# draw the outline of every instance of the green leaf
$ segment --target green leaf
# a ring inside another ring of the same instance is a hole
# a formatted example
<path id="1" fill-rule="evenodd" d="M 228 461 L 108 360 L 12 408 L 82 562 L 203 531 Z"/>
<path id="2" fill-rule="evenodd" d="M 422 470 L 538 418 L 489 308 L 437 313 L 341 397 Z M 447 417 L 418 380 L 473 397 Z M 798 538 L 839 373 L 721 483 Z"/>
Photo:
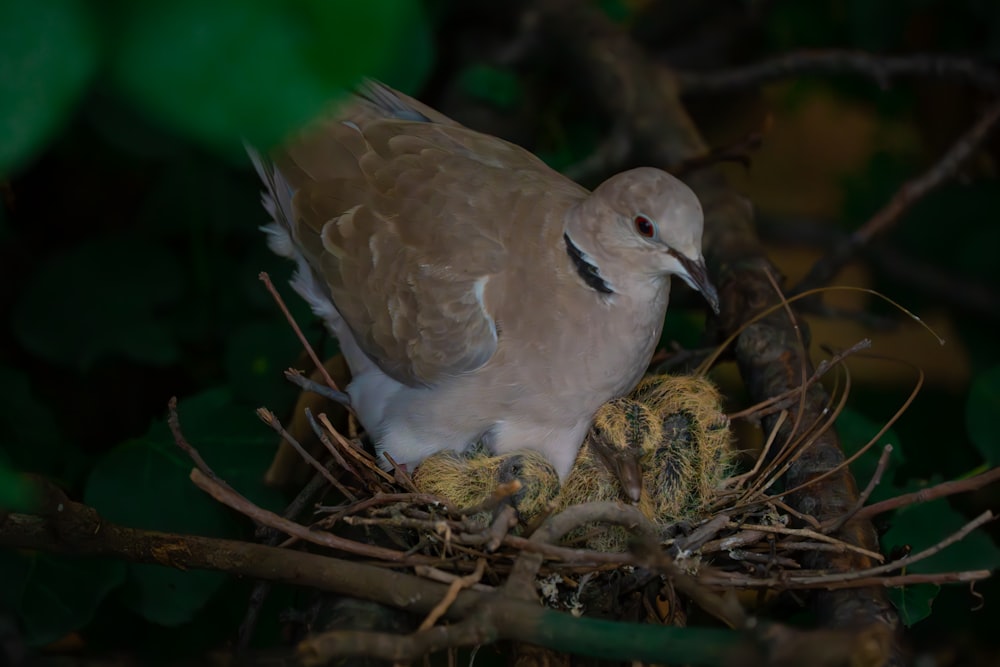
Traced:
<path id="1" fill-rule="evenodd" d="M 68 115 L 98 65 L 97 41 L 93 23 L 83 3 L 78 0 L 47 0 L 43 2 L 28 0 L 7 0 L 0 4 L 0 138 L 0 174 L 7 173 L 18 167 L 39 150 Z"/>
<path id="2" fill-rule="evenodd" d="M 78 447 L 72 446 L 64 440 L 56 424 L 56 416 L 49 406 L 38 398 L 28 376 L 23 372 L 13 369 L 0 367 L 0 453 L 6 450 L 12 467 L 22 471 L 55 477 L 70 487 L 76 486 L 87 465 L 85 454 Z"/>
<path id="3" fill-rule="evenodd" d="M 35 488 L 24 475 L 12 469 L 3 459 L 2 452 L 0 452 L 0 514 L 6 511 L 21 512 L 29 512 L 37 504 L 37 494 Z"/>
<path id="4" fill-rule="evenodd" d="M 1000 414 L 1000 365 L 977 374 L 971 386 L 966 407 L 966 423 L 970 438 L 975 446 L 990 465 L 994 466 L 1000 463 L 1000 431 L 996 424 L 997 415 Z"/>
<path id="5" fill-rule="evenodd" d="M 26 642 L 33 646 L 45 645 L 85 626 L 93 617 L 97 609 L 109 592 L 120 586 L 125 577 L 126 565 L 120 561 L 91 558 L 79 559 L 38 552 L 0 551 L 0 569 L 4 574 L 5 585 L 0 587 L 0 600 L 16 612 L 21 622 Z"/>
<path id="6" fill-rule="evenodd" d="M 888 465 L 881 482 L 875 489 L 869 502 L 876 502 L 895 495 L 899 491 L 893 488 L 892 480 L 896 471 L 905 462 L 899 439 L 893 430 L 889 429 L 881 438 L 858 459 L 851 464 L 851 470 L 860 487 L 866 484 L 874 475 L 885 444 L 891 444 L 893 448 Z M 881 428 L 883 424 L 877 423 L 850 407 L 846 407 L 836 419 L 836 428 L 845 454 L 850 457 L 862 448 Z"/>
<path id="7" fill-rule="evenodd" d="M 50 362 L 87 370 L 103 357 L 121 356 L 140 363 L 163 365 L 176 361 L 178 350 L 168 331 L 155 316 L 155 308 L 179 298 L 184 272 L 172 255 L 161 246 L 117 238 L 92 242 L 51 258 L 32 275 L 17 304 L 13 316 L 14 333 L 25 347 Z"/>
<path id="8" fill-rule="evenodd" d="M 86 486 L 85 502 L 98 510 L 105 519 L 131 527 L 237 539 L 247 532 L 246 522 L 194 486 L 188 478 L 192 463 L 175 444 L 166 423 L 157 423 L 144 438 L 125 443 L 107 454 L 94 468 Z M 283 503 L 278 493 L 263 486 L 262 477 L 278 441 L 273 432 L 258 421 L 251 409 L 236 405 L 230 392 L 218 388 L 181 402 L 179 409 L 181 425 L 187 438 L 219 475 L 243 494 L 261 506 L 277 510 Z M 129 564 L 128 582 L 122 596 L 126 605 L 149 620 L 165 625 L 175 625 L 189 621 L 215 594 L 225 582 L 225 576 L 217 572 L 181 571 L 158 566 Z"/>
<path id="9" fill-rule="evenodd" d="M 96 508 L 105 519 L 131 527 L 222 537 L 236 537 L 236 531 L 225 508 L 214 502 L 190 483 L 186 475 L 190 468 L 180 451 L 162 442 L 136 439 L 118 447 L 102 459 L 93 470 L 87 486 L 85 502 Z M 165 625 L 176 625 L 189 620 L 225 582 L 225 576 L 215 572 L 175 570 L 152 565 L 130 564 L 128 582 L 122 596 L 125 605 L 148 620 Z"/>
<path id="10" fill-rule="evenodd" d="M 935 545 L 967 524 L 967 519 L 951 508 L 945 498 L 930 502 L 903 508 L 894 515 L 891 528 L 882 537 L 883 553 L 890 553 L 905 546 L 914 554 Z M 949 546 L 937 553 L 906 568 L 906 572 L 921 573 L 937 573 L 970 570 L 994 570 L 1000 567 L 1000 551 L 984 530 L 977 530 L 958 542 Z M 896 594 L 893 601 L 906 606 L 900 608 L 901 614 L 912 617 L 911 623 L 920 620 L 928 610 L 936 592 L 926 587 L 907 587 Z"/>
<path id="11" fill-rule="evenodd" d="M 364 2 L 317 0 L 217 0 L 206 4 L 197 0 L 153 0 L 129 4 L 114 57 L 114 71 L 121 90 L 166 122 L 212 146 L 238 152 L 244 137 L 254 144 L 270 146 L 316 115 L 333 99 L 358 82 L 363 75 L 379 76 L 397 56 L 397 45 L 420 12 L 415 0 L 371 0 Z"/>
<path id="12" fill-rule="evenodd" d="M 900 619 L 908 627 L 930 616 L 933 602 L 940 590 L 940 586 L 933 584 L 917 584 L 910 586 L 889 589 L 889 597 L 899 613 Z"/>

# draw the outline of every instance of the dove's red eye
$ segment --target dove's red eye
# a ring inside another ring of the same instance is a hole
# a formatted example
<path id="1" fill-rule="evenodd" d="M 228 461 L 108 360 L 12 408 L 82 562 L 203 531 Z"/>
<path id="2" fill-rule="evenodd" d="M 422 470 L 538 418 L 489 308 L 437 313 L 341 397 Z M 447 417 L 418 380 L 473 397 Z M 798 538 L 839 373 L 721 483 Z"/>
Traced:
<path id="1" fill-rule="evenodd" d="M 656 229 L 654 224 L 645 215 L 637 215 L 634 219 L 634 224 L 638 233 L 644 237 L 649 238 L 653 238 L 656 234 Z"/>

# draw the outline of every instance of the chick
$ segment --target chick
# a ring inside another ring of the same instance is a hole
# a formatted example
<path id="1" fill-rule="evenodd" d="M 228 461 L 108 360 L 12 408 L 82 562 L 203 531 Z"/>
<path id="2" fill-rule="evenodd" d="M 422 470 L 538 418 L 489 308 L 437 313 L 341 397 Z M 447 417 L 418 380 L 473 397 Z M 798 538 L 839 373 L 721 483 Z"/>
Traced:
<path id="1" fill-rule="evenodd" d="M 654 508 L 648 493 L 643 493 L 646 475 L 643 462 L 648 453 L 658 446 L 662 436 L 661 420 L 649 407 L 628 397 L 624 397 L 604 404 L 595 417 L 594 423 L 571 471 L 556 500 L 557 511 L 579 503 L 595 501 L 633 502 L 649 518 L 653 518 Z M 598 524 L 586 524 L 566 535 L 566 541 L 581 542 L 588 548 L 603 551 L 622 551 L 627 544 L 628 534 L 623 527 Z"/>
<path id="2" fill-rule="evenodd" d="M 590 501 L 616 501 L 642 504 L 645 472 L 642 460 L 659 445 L 662 433 L 661 420 L 643 403 L 624 397 L 604 404 L 595 417 L 594 424 L 559 495 L 558 506 L 563 507 Z M 647 498 L 646 506 L 651 513 L 652 507 Z"/>
<path id="3" fill-rule="evenodd" d="M 511 499 L 522 521 L 528 522 L 552 506 L 556 511 L 582 502 L 599 501 L 633 502 L 655 525 L 662 527 L 681 519 L 696 520 L 703 517 L 721 480 L 729 473 L 731 454 L 728 421 L 722 412 L 719 392 L 709 380 L 700 377 L 657 375 L 645 378 L 630 395 L 604 404 L 595 416 L 594 423 L 566 481 L 560 489 L 557 474 L 545 458 L 532 450 L 522 450 L 497 457 L 482 449 L 464 454 L 444 450 L 431 456 L 418 467 L 413 480 L 421 491 L 443 496 L 462 509 L 479 506 L 490 497 L 499 483 L 517 478 L 523 488 Z M 620 526 L 584 526 L 567 536 L 567 540 L 583 540 L 587 547 L 605 551 L 622 551 L 627 545 L 628 533 Z"/>
<path id="4" fill-rule="evenodd" d="M 516 481 L 520 483 L 520 488 L 509 500 L 517 511 L 522 522 L 528 522 L 549 508 L 559 489 L 558 476 L 554 468 L 542 454 L 533 450 L 519 450 L 495 457 L 484 449 L 475 449 L 464 454 L 451 450 L 442 450 L 425 459 L 416 470 L 413 476 L 414 483 L 420 491 L 440 496 L 447 499 L 462 511 L 484 505 L 500 484 Z M 487 513 L 480 513 L 475 519 L 485 524 L 490 519 Z"/>
<path id="5" fill-rule="evenodd" d="M 591 455 L 602 463 L 607 470 L 615 477 L 627 497 L 633 502 L 640 502 L 643 485 L 642 457 L 662 438 L 661 421 L 649 406 L 627 397 L 605 403 L 598 412 L 587 438 L 585 456 Z"/>
<path id="6" fill-rule="evenodd" d="M 658 375 L 645 378 L 629 396 L 604 404 L 596 416 L 594 424 L 574 467 L 557 500 L 557 508 L 594 500 L 630 500 L 657 526 L 661 528 L 680 520 L 697 520 L 704 517 L 720 483 L 729 473 L 732 459 L 728 421 L 721 409 L 721 398 L 715 385 L 703 377 Z M 570 534 L 567 539 L 582 538 L 589 548 L 606 551 L 620 551 L 627 547 L 628 534 L 623 528 L 614 526 L 587 526 Z"/>
<path id="7" fill-rule="evenodd" d="M 722 411 L 720 394 L 714 384 L 704 377 L 655 375 L 646 377 L 630 395 L 633 399 L 644 404 L 661 419 L 661 440 L 658 446 L 646 451 L 642 460 L 644 488 L 648 490 L 654 509 L 652 518 L 659 524 L 702 518 L 712 500 L 719 485 L 731 472 L 733 455 L 728 419 Z"/>

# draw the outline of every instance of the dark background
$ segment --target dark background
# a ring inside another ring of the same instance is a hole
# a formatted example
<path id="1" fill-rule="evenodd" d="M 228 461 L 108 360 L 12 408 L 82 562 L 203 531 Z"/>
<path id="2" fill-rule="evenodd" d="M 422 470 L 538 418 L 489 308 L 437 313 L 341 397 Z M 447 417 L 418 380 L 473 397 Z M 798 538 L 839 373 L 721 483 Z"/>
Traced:
<path id="1" fill-rule="evenodd" d="M 363 74 L 380 77 L 473 127 L 519 142 L 592 186 L 608 174 L 584 164 L 616 125 L 587 102 L 588 72 L 567 72 L 530 29 L 530 10 L 516 3 L 407 2 L 333 3 L 215 2 L 54 2 L 44 6 L 16 0 L 0 11 L 0 109 L 0 315 L 7 324 L 0 334 L 0 485 L 16 490 L 17 471 L 45 474 L 113 520 L 131 525 L 220 536 L 249 536 L 247 526 L 186 485 L 187 463 L 172 450 L 162 420 L 168 398 L 180 396 L 188 427 L 231 482 L 262 504 L 280 508 L 282 497 L 258 481 L 275 448 L 273 435 L 252 414 L 260 404 L 287 415 L 297 394 L 281 380 L 280 370 L 301 363 L 298 344 L 256 276 L 266 269 L 281 287 L 291 270 L 267 251 L 257 227 L 266 222 L 255 178 L 240 150 L 240 136 L 269 146 Z M 926 376 L 923 391 L 885 439 L 900 452 L 882 494 L 964 476 L 1000 457 L 995 415 L 1000 407 L 1000 372 L 996 344 L 1000 313 L 1000 193 L 994 136 L 942 187 L 922 200 L 832 283 L 874 288 L 917 314 L 948 341 L 943 347 L 915 323 L 871 295 L 835 292 L 825 299 L 837 315 L 810 318 L 814 343 L 843 348 L 867 336 L 882 359 L 853 359 L 850 404 L 839 425 L 847 448 L 862 445 L 905 401 L 921 368 Z M 754 202 L 761 236 L 792 285 L 834 242 L 866 222 L 904 183 L 928 169 L 977 118 L 992 97 L 955 77 L 911 76 L 883 88 L 864 76 L 804 72 L 759 88 L 687 98 L 692 116 L 714 147 L 732 147 L 760 132 L 763 144 L 728 169 L 734 184 Z M 707 71 L 807 49 L 848 47 L 880 56 L 922 53 L 965 55 L 991 67 L 1000 55 L 1000 5 L 990 1 L 603 1 L 600 7 L 631 33 L 650 58 L 682 71 Z M 248 585 L 203 572 L 175 578 L 125 564 L 68 561 L 41 554 L 1 552 L 0 624 L 29 644 L 73 654 L 189 657 L 226 644 L 241 618 Z M 914 598 L 912 642 L 950 664 L 996 664 L 996 585 L 986 582 L 983 601 L 958 586 Z M 984 509 L 997 506 L 996 487 L 930 506 L 927 514 L 884 519 L 879 527 L 896 530 L 892 543 L 932 544 Z M 701 306 L 678 290 L 664 337 L 690 347 L 701 343 Z M 984 533 L 936 559 L 936 569 L 996 568 L 1000 555 Z M 273 596 L 256 642 L 264 647 L 278 642 L 276 615 L 296 594 L 281 590 Z M 739 405 L 738 378 L 730 363 L 716 375 Z M 301 322 L 310 321 L 300 303 L 288 298 Z M 313 323 L 306 332 L 318 342 L 323 334 Z"/>

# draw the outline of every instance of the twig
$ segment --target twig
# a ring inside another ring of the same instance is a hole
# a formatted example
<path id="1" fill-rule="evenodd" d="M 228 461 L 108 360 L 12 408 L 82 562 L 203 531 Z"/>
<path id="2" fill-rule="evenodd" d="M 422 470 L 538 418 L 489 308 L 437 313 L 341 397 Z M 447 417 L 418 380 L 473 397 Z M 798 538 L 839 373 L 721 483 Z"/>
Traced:
<path id="1" fill-rule="evenodd" d="M 880 457 L 875 471 L 852 508 L 842 516 L 830 522 L 823 528 L 823 532 L 828 533 L 836 532 L 852 518 L 862 509 L 874 490 L 880 482 L 888 465 L 893 449 L 892 444 L 886 444 Z"/>
<path id="2" fill-rule="evenodd" d="M 721 513 L 704 523 L 685 537 L 677 539 L 674 543 L 674 552 L 679 552 L 686 551 L 691 552 L 696 551 L 700 548 L 719 532 L 727 526 L 730 519 L 726 513 Z"/>
<path id="3" fill-rule="evenodd" d="M 274 413 L 265 408 L 259 408 L 256 412 L 259 418 L 295 449 L 299 454 L 315 471 L 321 475 L 335 488 L 350 501 L 356 501 L 357 497 L 338 480 L 328 469 L 305 450 L 302 446 L 283 426 Z"/>
<path id="4" fill-rule="evenodd" d="M 461 578 L 457 575 L 447 572 L 435 567 L 427 565 L 417 565 L 413 568 L 415 574 L 439 583 L 449 584 Z M 485 592 L 494 592 L 497 588 L 478 582 L 470 586 L 470 589 Z"/>
<path id="5" fill-rule="evenodd" d="M 917 368 L 918 378 L 913 390 L 894 415 L 887 420 L 875 435 L 863 446 L 836 467 L 784 492 L 784 495 L 789 495 L 805 488 L 833 474 L 839 469 L 844 469 L 868 451 L 896 422 L 909 407 L 919 393 L 923 385 L 925 376 L 922 369 Z M 860 519 L 861 511 L 855 514 L 855 519 Z"/>
<path id="6" fill-rule="evenodd" d="M 398 464 L 388 451 L 384 451 L 382 455 L 389 463 L 392 469 L 395 482 L 405 490 L 417 494 L 418 490 L 414 483 L 410 474 L 406 471 L 404 467 Z"/>
<path id="7" fill-rule="evenodd" d="M 736 549 L 755 544 L 765 537 L 765 533 L 760 531 L 743 529 L 738 532 L 723 538 L 718 539 L 705 543 L 702 547 L 703 553 L 725 552 L 731 550 Z"/>
<path id="8" fill-rule="evenodd" d="M 398 503 L 410 503 L 428 505 L 439 505 L 450 514 L 456 515 L 460 512 L 446 499 L 431 494 L 421 493 L 391 493 L 377 492 L 370 497 L 345 506 L 337 506 L 333 507 L 327 506 L 318 508 L 317 512 L 330 513 L 342 516 L 356 514 L 374 507 Z"/>
<path id="9" fill-rule="evenodd" d="M 836 408 L 831 411 L 828 404 L 822 411 L 813 411 L 816 420 L 798 442 L 788 442 L 765 468 L 757 481 L 751 484 L 736 507 L 754 503 L 763 497 L 764 492 L 784 477 L 787 472 L 793 468 L 804 452 L 823 436 L 833 430 L 833 424 L 846 404 L 850 383 L 850 374 L 844 366 L 845 389 Z M 846 468 L 842 466 L 826 471 L 831 475 Z M 809 479 L 805 484 L 824 479 L 821 475 Z M 785 491 L 782 495 L 791 496 L 793 490 Z M 834 399 L 830 395 L 828 403 Z"/>
<path id="10" fill-rule="evenodd" d="M 800 352 L 799 376 L 799 408 L 794 414 L 793 421 L 785 438 L 790 441 L 795 437 L 802 419 L 806 414 L 806 384 L 809 373 L 808 351 L 806 347 L 799 322 L 789 303 L 779 285 L 772 269 L 765 266 L 763 272 L 779 301 L 788 319 L 788 324 L 794 334 L 796 343 Z"/>
<path id="11" fill-rule="evenodd" d="M 398 513 L 393 516 L 372 517 L 352 516 L 346 516 L 339 520 L 350 526 L 389 526 L 399 528 L 436 532 L 440 530 L 449 530 L 466 528 L 461 523 L 442 519 L 423 519 L 404 516 Z M 323 527 L 328 528 L 325 521 Z"/>
<path id="12" fill-rule="evenodd" d="M 779 556 L 770 553 L 766 554 L 762 554 L 742 549 L 731 549 L 726 552 L 726 556 L 735 561 L 744 561 L 763 564 L 770 566 L 776 565 L 790 569 L 798 569 L 802 567 L 798 562 L 791 558 Z"/>
<path id="13" fill-rule="evenodd" d="M 832 582 L 824 585 L 830 589 L 870 586 L 901 587 L 925 583 L 938 584 L 972 582 L 990 578 L 993 573 L 988 570 L 974 570 L 968 571 L 922 574 L 911 574 L 860 579 L 848 582 Z"/>
<path id="14" fill-rule="evenodd" d="M 500 545 L 511 529 L 516 526 L 518 521 L 516 508 L 509 504 L 505 504 L 499 511 L 486 532 L 486 541 L 484 546 L 486 550 L 491 552 L 496 550 Z"/>
<path id="15" fill-rule="evenodd" d="M 781 428 L 788 416 L 787 410 L 782 410 L 772 426 L 767 439 L 751 470 L 743 474 L 731 477 L 724 481 L 725 488 L 734 487 L 739 488 L 745 480 L 751 480 L 756 478 L 761 467 L 767 461 L 770 450 L 774 443 Z"/>
<path id="16" fill-rule="evenodd" d="M 201 456 L 199 452 L 191 445 L 184 435 L 180 426 L 176 397 L 171 397 L 168 402 L 168 424 L 176 445 L 185 452 L 201 472 L 207 476 L 223 485 L 229 486 L 215 474 Z"/>
<path id="17" fill-rule="evenodd" d="M 910 255 L 889 244 L 881 243 L 863 249 L 866 258 L 892 281 L 908 286 L 928 296 L 929 300 L 946 302 L 950 306 L 990 320 L 1000 320 L 1000 296 L 990 283 L 974 279 L 967 275 L 956 275 L 951 271 L 924 259 Z M 825 249 L 843 242 L 847 235 L 829 220 L 824 221 L 806 218 L 789 218 L 759 217 L 758 225 L 762 238 L 770 243 L 784 245 L 802 245 Z M 855 320 L 872 329 L 888 330 L 894 322 L 866 311 L 842 312 L 810 302 L 801 306 L 800 311 Z"/>
<path id="18" fill-rule="evenodd" d="M 456 599 L 459 591 L 479 583 L 485 571 L 486 559 L 478 558 L 474 572 L 463 577 L 458 577 L 450 583 L 446 594 L 430 612 L 418 628 L 418 632 L 431 629 L 446 612 Z"/>
<path id="19" fill-rule="evenodd" d="M 266 288 L 279 307 L 309 356 L 318 371 L 322 374 L 323 378 L 331 389 L 338 392 L 340 391 L 338 387 L 331 377 L 306 338 L 278 292 L 274 286 L 267 272 L 261 272 L 258 277 L 264 284 Z"/>
<path id="20" fill-rule="evenodd" d="M 309 667 L 330 664 L 337 658 L 363 657 L 367 660 L 381 660 L 398 665 L 408 663 L 428 654 L 454 647 L 475 646 L 492 643 L 499 636 L 492 622 L 480 613 L 461 622 L 446 626 L 438 626 L 404 636 L 381 632 L 336 630 L 322 633 L 308 638 L 298 644 L 297 653 L 303 664 Z"/>
<path id="21" fill-rule="evenodd" d="M 394 562 L 435 562 L 433 558 L 413 557 L 399 551 L 353 541 L 320 531 L 314 531 L 257 506 L 218 480 L 209 477 L 196 468 L 192 470 L 190 477 L 193 483 L 218 501 L 259 523 L 281 531 L 304 541 L 352 554 Z"/>
<path id="22" fill-rule="evenodd" d="M 710 72 L 677 72 L 678 83 L 685 94 L 718 93 L 752 87 L 775 80 L 812 73 L 839 74 L 850 72 L 870 77 L 883 89 L 888 88 L 890 78 L 908 75 L 931 76 L 968 81 L 979 88 L 991 92 L 1000 91 L 1000 74 L 988 64 L 964 57 L 935 54 L 911 54 L 903 56 L 878 56 L 859 51 L 831 49 L 790 53 L 747 66 Z"/>
<path id="23" fill-rule="evenodd" d="M 860 509 L 855 515 L 855 519 L 869 519 L 885 512 L 916 503 L 921 503 L 952 495 L 982 488 L 992 483 L 1000 481 L 1000 466 L 967 479 L 945 482 L 914 492 L 895 497 Z"/>
<path id="24" fill-rule="evenodd" d="M 551 544 L 556 542 L 578 526 L 594 522 L 610 523 L 623 526 L 632 531 L 638 533 L 641 539 L 655 541 L 656 530 L 649 521 L 637 508 L 610 502 L 590 502 L 571 506 L 563 511 L 548 518 L 531 537 L 529 541 L 536 544 Z M 510 596 L 526 600 L 536 599 L 534 583 L 543 560 L 542 554 L 525 550 L 520 553 L 504 586 L 504 591 Z"/>
<path id="25" fill-rule="evenodd" d="M 481 512 L 489 512 L 493 511 L 503 502 L 520 491 L 523 485 L 517 478 L 512 480 L 498 483 L 488 498 L 477 505 L 462 510 L 462 514 L 468 516 L 472 516 Z"/>
<path id="26" fill-rule="evenodd" d="M 779 498 L 768 498 L 767 504 L 772 505 L 776 508 L 799 519 L 800 520 L 810 525 L 817 530 L 821 528 L 820 522 L 810 515 L 799 511 L 787 504 Z"/>
<path id="27" fill-rule="evenodd" d="M 973 531 L 994 518 L 990 511 L 986 511 L 951 535 L 928 548 L 914 554 L 875 567 L 854 571 L 813 575 L 784 574 L 779 577 L 774 577 L 742 580 L 739 585 L 750 588 L 803 588 L 830 587 L 834 584 L 852 582 L 857 586 L 857 582 L 907 567 L 931 556 L 963 538 Z M 733 581 L 720 578 L 715 573 L 702 578 L 703 583 L 715 585 L 732 585 Z"/>
<path id="28" fill-rule="evenodd" d="M 872 343 L 870 339 L 865 338 L 827 359 L 821 360 L 817 365 L 813 373 L 804 384 L 790 389 L 782 394 L 767 399 L 745 409 L 728 415 L 731 420 L 742 418 L 756 420 L 773 413 L 787 408 L 790 400 L 803 392 L 808 387 L 819 380 L 825 375 L 848 357 L 863 350 L 870 349 Z"/>
<path id="29" fill-rule="evenodd" d="M 311 410 L 308 407 L 303 411 L 311 428 L 324 446 L 338 464 L 360 481 L 365 481 L 355 468 L 349 463 L 344 458 L 337 447 L 333 443 L 330 439 L 325 429 L 321 427 L 315 418 Z"/>
<path id="30" fill-rule="evenodd" d="M 726 526 L 732 529 L 740 529 L 762 533 L 769 533 L 807 538 L 815 541 L 838 545 L 843 545 L 846 550 L 863 555 L 873 560 L 880 562 L 884 561 L 882 554 L 853 545 L 812 530 L 803 528 L 790 528 L 782 526 L 756 525 L 731 521 Z"/>
<path id="31" fill-rule="evenodd" d="M 960 137 L 939 160 L 921 175 L 905 183 L 885 206 L 843 242 L 834 247 L 832 251 L 816 262 L 806 275 L 792 290 L 792 294 L 798 294 L 826 284 L 846 263 L 852 259 L 859 248 L 866 246 L 873 237 L 882 233 L 897 223 L 906 212 L 919 200 L 954 176 L 963 163 L 978 149 L 1000 118 L 1000 103 L 994 103 L 967 132 Z"/>
<path id="32" fill-rule="evenodd" d="M 289 368 L 284 371 L 284 375 L 287 380 L 305 391 L 315 393 L 348 408 L 351 408 L 351 402 L 348 394 L 339 390 L 330 388 L 311 379 L 298 370 L 293 368 Z"/>
<path id="33" fill-rule="evenodd" d="M 352 458 L 391 484 L 395 484 L 395 479 L 385 471 L 380 468 L 373 457 L 365 451 L 351 445 L 330 422 L 326 414 L 324 413 L 318 416 L 318 419 L 329 433 L 333 435 L 344 451 L 348 452 Z"/>
<path id="34" fill-rule="evenodd" d="M 638 565 L 639 561 L 635 556 L 627 552 L 608 552 L 583 549 L 531 540 L 527 538 L 508 534 L 503 540 L 503 545 L 514 548 L 521 552 L 533 552 L 572 566 L 613 565 Z"/>

